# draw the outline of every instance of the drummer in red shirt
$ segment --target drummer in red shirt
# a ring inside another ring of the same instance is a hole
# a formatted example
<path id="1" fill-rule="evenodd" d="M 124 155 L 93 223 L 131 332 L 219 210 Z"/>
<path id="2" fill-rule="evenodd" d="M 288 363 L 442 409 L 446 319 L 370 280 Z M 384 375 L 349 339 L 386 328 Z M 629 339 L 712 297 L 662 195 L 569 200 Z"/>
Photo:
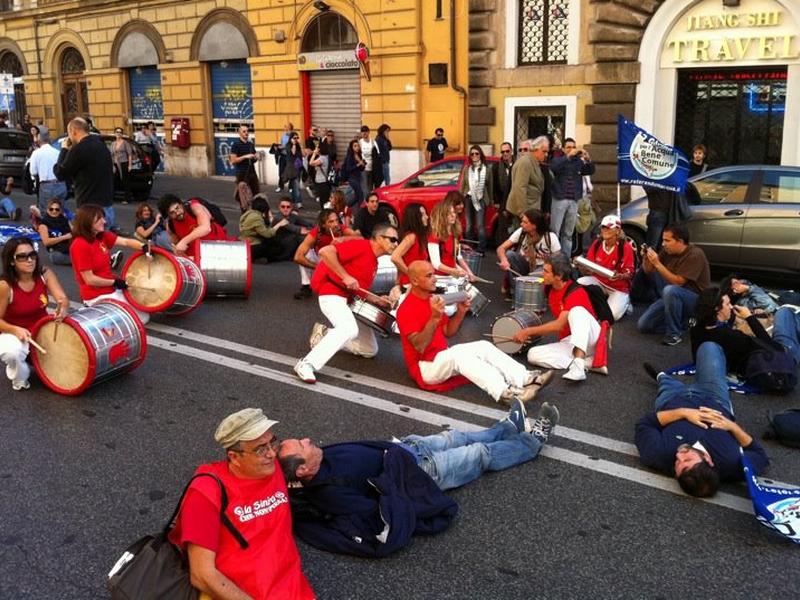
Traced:
<path id="1" fill-rule="evenodd" d="M 198 255 L 199 244 L 200 240 L 217 241 L 231 241 L 235 239 L 228 236 L 224 228 L 214 220 L 208 209 L 198 199 L 192 199 L 185 205 L 176 195 L 166 194 L 158 202 L 159 211 L 164 218 L 169 217 L 168 228 L 173 245 L 176 254 L 183 255 L 193 258 Z"/>
<path id="2" fill-rule="evenodd" d="M 208 474 L 191 480 L 174 527 L 169 534 L 169 540 L 181 549 L 187 559 L 191 584 L 201 592 L 200 599 L 314 600 L 315 594 L 302 572 L 300 557 L 293 536 L 288 491 L 281 469 L 276 468 L 276 454 L 279 442 L 271 430 L 277 422 L 266 417 L 261 409 L 247 408 L 230 415 L 220 423 L 215 433 L 215 439 L 225 451 L 226 460 L 201 465 L 194 474 Z M 224 487 L 228 502 L 225 512 L 226 524 L 222 523 L 220 515 L 222 494 L 220 483 Z M 244 549 L 237 539 L 239 535 L 248 545 Z"/>
<path id="3" fill-rule="evenodd" d="M 446 275 L 454 277 L 467 277 L 469 281 L 474 281 L 475 277 L 461 255 L 460 249 L 461 229 L 454 204 L 457 199 L 463 201 L 458 192 L 449 192 L 443 201 L 438 204 L 433 208 L 430 219 L 431 225 L 431 234 L 428 241 L 428 252 L 431 262 L 439 275 Z"/>
<path id="4" fill-rule="evenodd" d="M 58 322 L 67 314 L 69 302 L 54 272 L 41 267 L 38 254 L 29 238 L 22 237 L 9 239 L 3 248 L 2 254 L 3 272 L 0 282 L 0 358 L 6 366 L 6 374 L 12 382 L 12 388 L 16 391 L 28 389 L 30 370 L 27 360 L 32 328 L 36 322 L 47 315 L 48 294 L 54 298 L 57 304 L 55 317 Z"/>
<path id="5" fill-rule="evenodd" d="M 534 346 L 529 349 L 527 359 L 530 364 L 555 369 L 568 369 L 562 378 L 573 381 L 582 381 L 586 379 L 586 369 L 588 368 L 607 374 L 607 368 L 605 364 L 594 365 L 593 358 L 601 336 L 601 327 L 586 291 L 581 286 L 566 295 L 571 282 L 570 276 L 572 271 L 569 261 L 560 253 L 545 259 L 542 276 L 545 286 L 549 286 L 548 302 L 550 310 L 555 319 L 544 324 L 523 329 L 514 335 L 514 340 L 523 344 L 529 337 L 558 334 L 559 342 Z"/>
<path id="6" fill-rule="evenodd" d="M 113 247 L 124 247 L 142 251 L 149 254 L 149 244 L 134 239 L 124 238 L 105 230 L 106 220 L 103 208 L 97 205 L 83 204 L 77 211 L 73 226 L 73 241 L 70 247 L 72 265 L 82 301 L 89 306 L 105 298 L 111 298 L 128 304 L 128 301 L 123 292 L 128 286 L 124 279 L 116 277 L 112 270 L 110 258 L 110 252 Z M 133 308 L 144 325 L 149 321 L 149 314 Z"/>
<path id="7" fill-rule="evenodd" d="M 326 246 L 320 250 L 321 264 L 316 268 L 311 283 L 312 289 L 317 293 L 320 309 L 333 327 L 327 328 L 319 323 L 315 323 L 309 342 L 313 349 L 295 365 L 294 370 L 298 377 L 306 383 L 316 383 L 315 371 L 319 371 L 338 351 L 343 349 L 355 355 L 371 358 L 377 354 L 378 346 L 373 330 L 356 320 L 348 305 L 350 299 L 356 295 L 384 308 L 389 308 L 388 298 L 365 294 L 362 290 L 369 290 L 375 277 L 379 257 L 390 254 L 399 242 L 395 228 L 387 224 L 380 224 L 374 227 L 371 240 L 354 239 Z"/>
<path id="8" fill-rule="evenodd" d="M 626 313 L 630 305 L 629 297 L 632 279 L 635 272 L 633 247 L 625 238 L 620 218 L 615 215 L 611 214 L 604 217 L 601 222 L 601 238 L 593 242 L 586 254 L 586 258 L 594 263 L 613 271 L 615 275 L 609 278 L 599 273 L 595 273 L 580 265 L 577 266 L 584 275 L 576 281 L 582 285 L 598 284 L 605 293 L 615 321 L 619 321 Z"/>

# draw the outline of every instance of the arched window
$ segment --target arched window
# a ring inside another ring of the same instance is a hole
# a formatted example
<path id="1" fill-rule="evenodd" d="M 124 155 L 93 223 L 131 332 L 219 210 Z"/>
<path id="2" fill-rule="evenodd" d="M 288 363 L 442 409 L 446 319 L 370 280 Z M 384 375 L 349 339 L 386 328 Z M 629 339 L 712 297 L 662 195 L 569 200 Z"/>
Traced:
<path id="1" fill-rule="evenodd" d="M 0 73 L 10 73 L 15 77 L 19 77 L 23 75 L 23 69 L 18 57 L 13 52 L 7 51 L 0 55 Z"/>
<path id="2" fill-rule="evenodd" d="M 81 53 L 74 48 L 70 47 L 63 52 L 61 60 L 61 72 L 63 75 L 74 74 L 82 74 L 85 70 L 85 63 Z"/>
<path id="3" fill-rule="evenodd" d="M 339 50 L 354 49 L 358 41 L 357 33 L 353 26 L 343 17 L 335 12 L 330 11 L 322 13 L 309 24 L 303 36 L 301 47 L 301 52 L 338 51 Z"/>

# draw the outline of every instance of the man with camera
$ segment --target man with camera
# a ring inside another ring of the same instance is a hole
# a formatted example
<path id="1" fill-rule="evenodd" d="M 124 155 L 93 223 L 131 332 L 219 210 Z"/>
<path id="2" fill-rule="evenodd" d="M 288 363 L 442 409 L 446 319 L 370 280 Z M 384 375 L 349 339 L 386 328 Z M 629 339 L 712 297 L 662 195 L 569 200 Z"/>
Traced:
<path id="1" fill-rule="evenodd" d="M 586 150 L 578 149 L 574 138 L 565 138 L 563 148 L 564 154 L 553 159 L 550 164 L 550 169 L 553 174 L 550 229 L 558 235 L 562 250 L 565 256 L 570 257 L 572 249 L 572 237 L 576 226 L 578 201 L 583 197 L 583 176 L 595 174 L 595 166 Z"/>

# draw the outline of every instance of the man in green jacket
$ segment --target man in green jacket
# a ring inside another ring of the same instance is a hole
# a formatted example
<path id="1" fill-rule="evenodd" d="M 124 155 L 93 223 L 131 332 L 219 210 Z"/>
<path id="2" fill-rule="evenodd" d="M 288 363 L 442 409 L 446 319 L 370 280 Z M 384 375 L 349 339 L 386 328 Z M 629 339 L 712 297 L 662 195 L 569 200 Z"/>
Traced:
<path id="1" fill-rule="evenodd" d="M 532 140 L 521 141 L 519 149 L 520 156 L 513 166 L 511 175 L 512 183 L 506 206 L 506 210 L 513 216 L 515 228 L 519 226 L 522 214 L 527 210 L 532 208 L 541 209 L 541 200 L 544 190 L 545 182 L 541 167 L 539 163 L 544 160 L 549 150 L 549 139 L 545 136 L 540 136 Z"/>

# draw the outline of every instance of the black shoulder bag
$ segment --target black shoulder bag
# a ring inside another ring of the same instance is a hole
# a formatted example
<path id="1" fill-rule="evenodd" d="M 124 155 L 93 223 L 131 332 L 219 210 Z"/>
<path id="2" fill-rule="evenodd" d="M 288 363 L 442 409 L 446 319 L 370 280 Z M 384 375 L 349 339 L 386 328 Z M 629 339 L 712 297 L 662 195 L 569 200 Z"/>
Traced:
<path id="1" fill-rule="evenodd" d="M 191 586 L 188 568 L 180 551 L 167 538 L 174 525 L 184 498 L 192 482 L 196 478 L 205 476 L 212 477 L 220 487 L 221 495 L 220 521 L 229 531 L 244 550 L 248 547 L 248 543 L 225 514 L 228 503 L 228 497 L 223 483 L 217 476 L 210 473 L 200 473 L 192 477 L 184 489 L 171 517 L 163 529 L 156 534 L 144 536 L 128 547 L 109 573 L 106 585 L 113 600 L 197 600 L 200 592 Z"/>

